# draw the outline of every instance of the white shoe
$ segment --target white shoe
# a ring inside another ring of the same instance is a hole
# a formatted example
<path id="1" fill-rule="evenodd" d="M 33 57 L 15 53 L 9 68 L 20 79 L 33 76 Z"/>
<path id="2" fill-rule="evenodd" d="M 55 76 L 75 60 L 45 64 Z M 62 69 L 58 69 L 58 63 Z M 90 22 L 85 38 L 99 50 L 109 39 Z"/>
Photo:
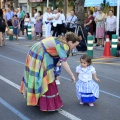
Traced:
<path id="1" fill-rule="evenodd" d="M 60 85 L 60 81 L 59 80 L 55 80 L 56 84 L 56 85 Z"/>

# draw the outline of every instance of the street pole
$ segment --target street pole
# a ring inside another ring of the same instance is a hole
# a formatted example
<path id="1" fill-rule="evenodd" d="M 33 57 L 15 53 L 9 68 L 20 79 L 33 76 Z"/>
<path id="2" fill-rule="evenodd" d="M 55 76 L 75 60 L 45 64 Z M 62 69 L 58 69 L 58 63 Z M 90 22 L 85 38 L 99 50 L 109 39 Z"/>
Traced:
<path id="1" fill-rule="evenodd" d="M 49 0 L 47 0 L 47 9 L 49 6 Z"/>
<path id="2" fill-rule="evenodd" d="M 120 15 L 120 0 L 117 0 L 117 22 L 116 33 L 118 36 L 119 32 L 119 21 L 120 17 L 119 19 Z"/>

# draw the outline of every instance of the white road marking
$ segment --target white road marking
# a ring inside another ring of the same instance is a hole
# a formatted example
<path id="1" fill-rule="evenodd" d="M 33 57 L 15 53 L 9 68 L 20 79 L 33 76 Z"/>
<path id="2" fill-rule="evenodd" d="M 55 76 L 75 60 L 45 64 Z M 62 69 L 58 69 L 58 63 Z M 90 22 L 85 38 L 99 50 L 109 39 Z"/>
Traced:
<path id="1" fill-rule="evenodd" d="M 59 113 L 65 116 L 71 120 L 82 120 L 80 119 L 66 111 L 62 109 L 61 110 L 60 108 Z"/>
<path id="2" fill-rule="evenodd" d="M 25 63 L 21 62 L 11 58 L 1 55 L 0 56 L 1 57 L 2 57 L 15 62 L 25 65 Z"/>
<path id="3" fill-rule="evenodd" d="M 27 52 L 20 50 L 13 48 L 6 46 L 8 48 L 14 50 L 25 53 L 26 55 L 27 53 Z"/>
<path id="4" fill-rule="evenodd" d="M 71 120 L 81 120 L 81 119 L 77 117 L 62 109 L 61 108 L 58 112 L 64 116 L 70 119 Z M 19 90 L 20 88 L 20 86 L 6 78 L 0 75 L 0 80 L 1 80 L 5 82 L 10 85 Z"/>
<path id="5" fill-rule="evenodd" d="M 10 85 L 16 88 L 16 89 L 20 89 L 20 86 L 9 80 L 0 75 L 0 79 Z"/>

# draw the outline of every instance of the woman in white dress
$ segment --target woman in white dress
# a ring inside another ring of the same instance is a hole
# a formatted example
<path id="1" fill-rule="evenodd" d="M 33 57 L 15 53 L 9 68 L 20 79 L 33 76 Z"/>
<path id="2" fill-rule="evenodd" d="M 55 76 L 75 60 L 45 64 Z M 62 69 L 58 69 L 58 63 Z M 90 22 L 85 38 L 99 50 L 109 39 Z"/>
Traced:
<path id="1" fill-rule="evenodd" d="M 51 36 L 51 23 L 53 19 L 53 14 L 51 12 L 51 8 L 47 8 L 47 11 L 44 13 L 43 18 L 43 22 L 45 26 L 45 36 L 46 38 L 50 36 Z"/>

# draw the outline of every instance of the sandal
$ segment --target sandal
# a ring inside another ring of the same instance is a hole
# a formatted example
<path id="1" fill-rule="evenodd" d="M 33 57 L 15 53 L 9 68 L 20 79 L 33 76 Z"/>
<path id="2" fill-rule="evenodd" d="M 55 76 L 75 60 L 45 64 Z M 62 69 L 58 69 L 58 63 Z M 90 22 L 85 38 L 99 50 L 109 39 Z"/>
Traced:
<path id="1" fill-rule="evenodd" d="M 95 105 L 93 103 L 89 103 L 89 106 L 92 107 Z"/>
<path id="2" fill-rule="evenodd" d="M 84 103 L 80 101 L 80 103 L 78 104 L 83 105 Z"/>

